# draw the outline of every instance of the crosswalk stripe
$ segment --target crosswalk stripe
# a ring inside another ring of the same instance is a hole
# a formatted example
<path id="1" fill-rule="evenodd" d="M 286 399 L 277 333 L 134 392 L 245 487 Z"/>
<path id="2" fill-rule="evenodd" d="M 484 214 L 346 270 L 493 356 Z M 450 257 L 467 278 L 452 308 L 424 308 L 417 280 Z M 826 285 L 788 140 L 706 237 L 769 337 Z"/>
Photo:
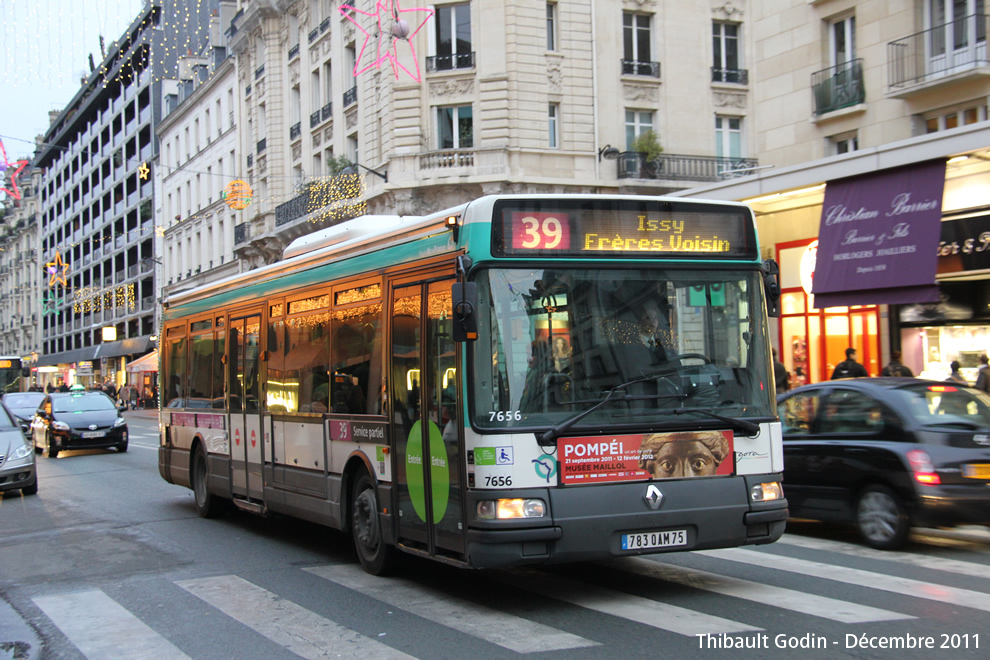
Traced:
<path id="1" fill-rule="evenodd" d="M 368 657 L 406 659 L 413 657 L 329 620 L 236 576 L 229 575 L 180 581 L 176 584 L 253 630 L 302 657 L 310 659 L 325 658 L 331 656 L 364 660 Z"/>
<path id="2" fill-rule="evenodd" d="M 32 600 L 81 652 L 91 660 L 105 658 L 114 660 L 121 657 L 155 660 L 162 659 L 174 660 L 189 659 L 186 655 L 115 601 L 100 590 L 91 590 L 82 592 L 37 597 Z"/>
<path id="3" fill-rule="evenodd" d="M 726 560 L 811 576 L 833 581 L 895 593 L 912 597 L 926 599 L 990 612 L 990 594 L 901 577 L 886 575 L 838 565 L 799 559 L 763 552 L 735 548 L 726 550 L 712 550 L 698 551 L 703 555 Z"/>
<path id="4" fill-rule="evenodd" d="M 616 566 L 628 565 L 630 572 L 716 593 L 779 608 L 845 623 L 860 623 L 912 619 L 916 617 L 882 609 L 861 605 L 808 593 L 721 575 L 704 571 L 662 563 L 656 560 L 640 558 L 628 558 L 609 564 Z"/>
<path id="5" fill-rule="evenodd" d="M 921 568 L 943 571 L 990 580 L 990 566 L 940 557 L 902 552 L 884 551 L 844 542 L 793 535 L 784 535 L 777 543 L 808 549 L 836 552 L 857 557 L 890 561 Z"/>
<path id="6" fill-rule="evenodd" d="M 598 612 L 622 618 L 660 629 L 691 637 L 707 633 L 713 634 L 758 631 L 763 629 L 738 622 L 676 606 L 646 598 L 573 580 L 531 572 L 523 574 L 502 574 L 499 579 L 515 587 Z"/>
<path id="7" fill-rule="evenodd" d="M 527 653 L 599 646 L 596 642 L 534 622 L 457 598 L 396 578 L 383 579 L 368 575 L 357 565 L 338 565 L 306 568 L 308 572 L 409 612 L 418 616 L 520 653 Z"/>

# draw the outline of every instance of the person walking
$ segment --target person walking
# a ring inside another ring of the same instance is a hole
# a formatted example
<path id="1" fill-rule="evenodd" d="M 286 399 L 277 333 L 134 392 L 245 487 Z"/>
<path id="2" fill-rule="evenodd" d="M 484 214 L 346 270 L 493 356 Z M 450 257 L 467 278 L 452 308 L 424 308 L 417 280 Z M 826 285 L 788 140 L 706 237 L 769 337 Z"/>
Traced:
<path id="1" fill-rule="evenodd" d="M 776 388 L 778 394 L 789 390 L 789 377 L 790 375 L 784 364 L 778 360 L 778 356 L 776 348 L 772 348 L 773 364 L 774 373 Z"/>
<path id="2" fill-rule="evenodd" d="M 913 372 L 907 367 L 901 363 L 901 352 L 897 350 L 891 351 L 891 361 L 884 368 L 881 373 L 881 377 L 914 377 Z"/>
<path id="3" fill-rule="evenodd" d="M 965 385 L 969 385 L 968 381 L 960 374 L 960 364 L 958 360 L 953 360 L 950 364 L 951 373 L 946 380 L 948 382 L 952 382 Z"/>
<path id="4" fill-rule="evenodd" d="M 851 347 L 845 350 L 846 360 L 836 365 L 830 380 L 835 380 L 845 378 L 849 378 L 868 377 L 869 375 L 864 367 L 856 361 L 856 350 Z"/>
<path id="5" fill-rule="evenodd" d="M 986 354 L 980 356 L 981 367 L 979 367 L 975 387 L 984 391 L 990 391 L 990 372 L 988 372 L 990 360 Z"/>

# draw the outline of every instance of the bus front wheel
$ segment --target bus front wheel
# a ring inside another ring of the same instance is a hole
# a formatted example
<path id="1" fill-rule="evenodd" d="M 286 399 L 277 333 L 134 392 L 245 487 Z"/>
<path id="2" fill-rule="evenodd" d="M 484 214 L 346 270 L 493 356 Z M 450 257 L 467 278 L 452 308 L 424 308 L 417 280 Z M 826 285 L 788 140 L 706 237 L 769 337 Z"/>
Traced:
<path id="1" fill-rule="evenodd" d="M 394 565 L 396 552 L 395 548 L 388 545 L 384 539 L 378 515 L 377 495 L 374 482 L 367 473 L 362 472 L 355 481 L 351 501 L 351 529 L 357 554 L 364 570 L 372 575 L 383 575 L 389 572 Z"/>
<path id="2" fill-rule="evenodd" d="M 202 444 L 198 444 L 193 458 L 192 471 L 192 482 L 196 509 L 199 516 L 205 518 L 213 518 L 219 516 L 222 512 L 222 502 L 208 490 L 207 477 L 208 473 L 206 453 Z"/>

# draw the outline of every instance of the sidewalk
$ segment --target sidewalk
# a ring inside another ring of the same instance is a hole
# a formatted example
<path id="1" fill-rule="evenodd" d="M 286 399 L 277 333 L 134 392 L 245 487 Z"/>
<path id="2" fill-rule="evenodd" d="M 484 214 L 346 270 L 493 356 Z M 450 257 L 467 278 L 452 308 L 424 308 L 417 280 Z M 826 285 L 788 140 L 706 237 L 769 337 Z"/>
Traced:
<path id="1" fill-rule="evenodd" d="M 0 597 L 0 660 L 31 660 L 41 657 L 41 643 L 35 632 L 4 599 Z"/>

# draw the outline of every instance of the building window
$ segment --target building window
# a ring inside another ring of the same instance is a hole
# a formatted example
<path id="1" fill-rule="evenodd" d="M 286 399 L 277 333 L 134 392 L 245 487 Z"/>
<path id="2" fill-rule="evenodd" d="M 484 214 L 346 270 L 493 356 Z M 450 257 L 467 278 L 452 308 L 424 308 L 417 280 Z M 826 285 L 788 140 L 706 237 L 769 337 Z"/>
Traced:
<path id="1" fill-rule="evenodd" d="M 435 55 L 428 64 L 428 69 L 438 71 L 473 67 L 473 60 L 470 3 L 445 5 L 437 7 L 435 17 Z"/>
<path id="2" fill-rule="evenodd" d="M 716 156 L 720 158 L 738 158 L 742 157 L 742 119 L 738 117 L 715 116 L 715 122 L 716 144 Z"/>
<path id="3" fill-rule="evenodd" d="M 632 145 L 635 139 L 642 133 L 648 130 L 653 130 L 653 111 L 634 110 L 626 109 L 625 114 L 626 144 L 626 150 L 632 150 Z"/>
<path id="4" fill-rule="evenodd" d="M 560 117 L 559 104 L 551 103 L 548 108 L 548 146 L 551 148 L 559 148 L 559 119 Z"/>
<path id="5" fill-rule="evenodd" d="M 713 69 L 712 81 L 717 82 L 746 84 L 748 80 L 740 64 L 739 41 L 739 24 L 713 22 Z"/>
<path id="6" fill-rule="evenodd" d="M 832 136 L 828 138 L 828 147 L 829 155 L 836 155 L 848 153 L 858 150 L 858 138 L 856 134 L 845 133 L 840 135 Z"/>
<path id="7" fill-rule="evenodd" d="M 444 107 L 437 109 L 437 125 L 438 149 L 465 149 L 473 147 L 473 117 L 471 104 L 466 106 Z"/>
<path id="8" fill-rule="evenodd" d="M 651 15 L 623 12 L 623 73 L 635 75 L 652 75 L 659 78 L 659 69 L 651 59 Z"/>
<path id="9" fill-rule="evenodd" d="M 986 104 L 948 110 L 942 110 L 925 116 L 925 133 L 931 133 L 946 130 L 987 120 L 990 116 Z"/>
<path id="10" fill-rule="evenodd" d="M 557 22 L 557 3 L 547 3 L 546 8 L 547 38 L 547 51 L 553 51 L 557 50 L 557 40 L 556 36 Z"/>

